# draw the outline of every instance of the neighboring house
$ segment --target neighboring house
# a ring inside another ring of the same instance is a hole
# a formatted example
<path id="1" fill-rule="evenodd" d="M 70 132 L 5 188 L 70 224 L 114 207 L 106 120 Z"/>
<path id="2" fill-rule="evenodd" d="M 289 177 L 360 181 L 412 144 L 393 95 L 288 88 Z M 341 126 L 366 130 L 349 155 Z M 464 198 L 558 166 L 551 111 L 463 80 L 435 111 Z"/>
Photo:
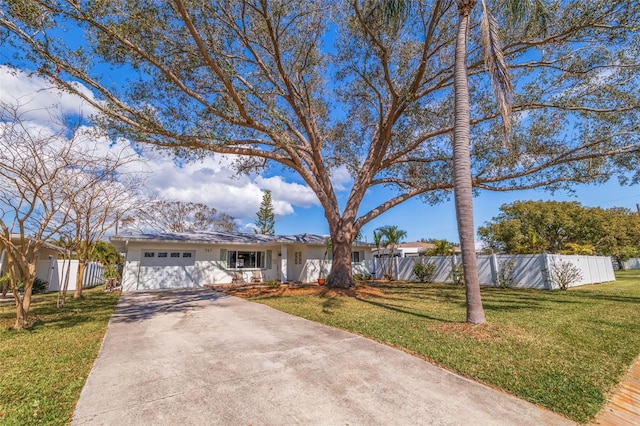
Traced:
<path id="1" fill-rule="evenodd" d="M 47 283 L 47 291 L 59 291 L 66 279 L 68 280 L 67 291 L 74 291 L 76 288 L 76 274 L 78 267 L 78 260 L 63 260 L 64 254 L 64 249 L 49 243 L 45 243 L 40 250 L 39 257 L 36 263 L 36 277 Z M 102 283 L 102 268 L 97 262 L 90 262 L 87 266 L 83 282 L 83 287 L 91 287 Z M 6 249 L 0 241 L 0 277 L 9 271 Z M 19 242 L 20 236 L 16 234 L 11 236 L 15 243 Z"/>
<path id="2" fill-rule="evenodd" d="M 423 256 L 425 252 L 436 247 L 433 243 L 421 242 L 409 242 L 407 243 L 401 243 L 396 245 L 392 255 L 395 257 L 414 257 Z M 388 258 L 391 250 L 388 248 L 381 248 L 377 251 L 374 247 L 373 252 L 373 256 L 377 258 Z M 456 246 L 455 248 L 455 254 L 460 253 L 460 248 Z"/>
<path id="3" fill-rule="evenodd" d="M 287 282 L 291 281 L 310 282 L 318 279 L 318 264 L 321 270 L 330 262 L 330 252 L 325 259 L 327 237 L 307 234 L 288 236 L 218 232 L 194 232 L 111 236 L 110 240 L 117 250 L 125 254 L 122 285 L 124 291 L 195 287 L 270 281 Z M 371 244 L 354 242 L 352 254 L 354 266 L 363 265 L 366 259 L 371 259 Z"/>
<path id="4" fill-rule="evenodd" d="M 44 281 L 48 282 L 52 281 L 52 272 L 56 266 L 58 257 L 62 257 L 64 250 L 57 246 L 45 242 L 44 245 L 40 250 L 39 257 L 36 263 L 36 277 Z M 8 272 L 8 265 L 6 249 L 0 241 L 0 276 L 1 276 Z M 17 244 L 20 240 L 20 236 L 16 234 L 12 235 L 12 240 Z"/>

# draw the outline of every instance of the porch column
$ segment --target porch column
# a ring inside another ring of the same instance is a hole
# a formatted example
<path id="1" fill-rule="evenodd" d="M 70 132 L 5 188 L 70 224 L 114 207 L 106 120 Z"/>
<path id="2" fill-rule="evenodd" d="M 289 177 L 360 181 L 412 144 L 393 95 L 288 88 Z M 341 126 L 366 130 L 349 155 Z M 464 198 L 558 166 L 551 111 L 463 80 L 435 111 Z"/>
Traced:
<path id="1" fill-rule="evenodd" d="M 282 284 L 288 282 L 288 268 L 287 263 L 288 255 L 287 246 L 283 244 L 280 249 L 280 268 L 281 274 L 280 278 Z"/>

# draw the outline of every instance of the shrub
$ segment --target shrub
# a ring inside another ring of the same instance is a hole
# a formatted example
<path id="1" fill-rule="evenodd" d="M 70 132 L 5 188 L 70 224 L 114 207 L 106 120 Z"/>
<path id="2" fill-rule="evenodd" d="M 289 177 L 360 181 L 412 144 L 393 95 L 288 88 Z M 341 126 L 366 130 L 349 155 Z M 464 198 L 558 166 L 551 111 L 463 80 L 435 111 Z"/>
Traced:
<path id="1" fill-rule="evenodd" d="M 48 288 L 48 282 L 36 277 L 34 280 L 32 287 L 32 294 L 40 293 L 44 293 Z M 8 274 L 3 275 L 5 276 L 0 277 L 0 287 L 9 286 L 10 278 Z M 24 292 L 24 283 L 21 281 L 17 281 L 17 290 L 20 292 Z"/>
<path id="2" fill-rule="evenodd" d="M 504 261 L 499 263 L 499 269 L 497 277 L 497 283 L 500 288 L 509 288 L 515 285 L 514 277 L 515 263 L 514 259 L 509 261 Z"/>
<path id="3" fill-rule="evenodd" d="M 104 269 L 103 278 L 107 279 L 111 279 L 120 280 L 121 278 L 121 269 L 120 265 L 114 264 L 106 264 L 105 266 L 104 264 Z"/>
<path id="4" fill-rule="evenodd" d="M 582 279 L 582 275 L 579 268 L 571 262 L 567 261 L 560 261 L 552 266 L 549 276 L 550 281 L 558 286 L 561 290 L 565 290 L 569 287 Z"/>
<path id="5" fill-rule="evenodd" d="M 433 262 L 429 262 L 425 264 L 420 261 L 415 261 L 413 265 L 412 270 L 413 274 L 417 277 L 420 282 L 432 283 L 435 275 L 436 269 L 436 264 Z"/>
<path id="6" fill-rule="evenodd" d="M 48 288 L 48 282 L 36 277 L 34 280 L 32 288 L 32 293 L 45 293 Z"/>
<path id="7" fill-rule="evenodd" d="M 372 280 L 372 275 L 368 273 L 357 273 L 353 275 L 353 277 L 355 281 L 368 281 Z"/>
<path id="8" fill-rule="evenodd" d="M 265 285 L 269 288 L 278 288 L 280 287 L 280 283 L 278 280 L 274 279 L 273 279 L 265 282 Z"/>
<path id="9" fill-rule="evenodd" d="M 452 270 L 450 274 L 452 281 L 455 285 L 464 285 L 464 272 L 462 263 L 461 263 L 454 266 L 453 266 Z"/>

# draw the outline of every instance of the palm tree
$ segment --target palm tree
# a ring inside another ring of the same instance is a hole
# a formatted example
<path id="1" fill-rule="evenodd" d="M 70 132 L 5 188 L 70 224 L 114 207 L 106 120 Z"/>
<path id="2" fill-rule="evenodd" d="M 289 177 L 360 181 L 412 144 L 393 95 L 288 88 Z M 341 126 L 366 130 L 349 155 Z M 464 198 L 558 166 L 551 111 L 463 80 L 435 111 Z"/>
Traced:
<path id="1" fill-rule="evenodd" d="M 473 214 L 473 186 L 471 174 L 470 145 L 470 110 L 467 68 L 467 41 L 470 23 L 470 15 L 479 0 L 456 0 L 458 15 L 458 22 L 455 51 L 454 78 L 455 107 L 453 152 L 454 196 L 465 282 L 467 313 L 466 321 L 475 324 L 486 322 L 481 298 L 476 259 Z M 482 7 L 481 32 L 486 62 L 505 131 L 505 140 L 510 130 L 511 94 L 512 88 L 505 60 L 499 43 L 496 20 L 487 8 L 486 0 L 480 0 Z M 544 29 L 546 21 L 546 14 L 542 0 L 504 0 L 508 11 L 516 21 L 522 21 L 527 14 L 533 16 L 539 28 Z M 377 12 L 392 25 L 397 25 L 398 20 L 410 9 L 409 1 L 387 0 L 376 4 Z"/>
<path id="2" fill-rule="evenodd" d="M 373 233 L 373 238 L 374 244 L 376 248 L 376 253 L 379 258 L 380 253 L 380 249 L 382 241 L 382 233 L 378 230 L 374 230 Z M 376 270 L 376 260 L 375 262 L 376 257 L 374 257 L 374 269 L 373 274 L 375 280 Z"/>
<path id="3" fill-rule="evenodd" d="M 467 304 L 467 322 L 476 324 L 486 322 L 481 299 L 476 260 L 473 215 L 473 207 L 470 153 L 470 111 L 467 66 L 467 42 L 470 20 L 470 15 L 479 0 L 456 0 L 458 16 L 454 71 L 455 111 L 453 155 L 454 185 L 454 196 L 464 274 Z M 499 41 L 496 20 L 487 8 L 486 0 L 480 0 L 482 8 L 481 29 L 482 42 L 484 49 L 484 60 L 487 65 L 503 125 L 506 140 L 510 131 L 511 98 L 512 88 L 507 66 Z M 542 0 L 506 0 L 507 8 L 514 20 L 521 21 L 531 10 L 540 28 L 544 28 L 546 17 Z"/>
<path id="4" fill-rule="evenodd" d="M 446 240 L 433 240 L 432 243 L 435 246 L 427 251 L 428 255 L 433 256 L 449 256 L 453 254 L 455 249 L 454 245 Z"/>
<path id="5" fill-rule="evenodd" d="M 389 249 L 389 258 L 388 275 L 391 280 L 393 277 L 393 256 L 396 246 L 406 237 L 407 233 L 406 231 L 398 229 L 398 227 L 394 225 L 389 225 L 378 228 L 378 231 L 381 235 L 382 239 L 381 244 Z"/>

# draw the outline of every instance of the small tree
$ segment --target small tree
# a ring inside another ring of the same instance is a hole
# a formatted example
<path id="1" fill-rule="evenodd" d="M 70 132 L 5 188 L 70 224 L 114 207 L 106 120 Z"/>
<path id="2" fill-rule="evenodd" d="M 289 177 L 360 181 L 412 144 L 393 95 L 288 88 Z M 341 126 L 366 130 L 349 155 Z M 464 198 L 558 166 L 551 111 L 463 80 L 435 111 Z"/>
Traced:
<path id="1" fill-rule="evenodd" d="M 555 284 L 562 290 L 567 290 L 568 288 L 582 279 L 582 274 L 579 268 L 570 261 L 560 261 L 552 265 L 549 275 L 549 278 L 553 284 Z"/>
<path id="2" fill-rule="evenodd" d="M 112 149 L 104 159 L 82 173 L 77 173 L 72 183 L 67 183 L 66 190 L 69 194 L 70 206 L 69 214 L 61 229 L 61 233 L 68 243 L 68 249 L 74 252 L 78 260 L 74 298 L 82 298 L 82 285 L 87 264 L 93 257 L 96 244 L 117 222 L 120 218 L 135 207 L 136 203 L 141 197 L 144 181 L 138 173 L 129 173 L 124 170 L 133 163 L 141 161 L 138 155 L 125 146 L 118 149 Z M 94 145 L 89 149 L 98 151 L 98 146 Z M 62 297 L 61 308 L 66 298 Z M 66 296 L 66 285 L 63 290 Z M 101 176 L 97 180 L 94 176 Z"/>
<path id="3" fill-rule="evenodd" d="M 464 285 L 464 271 L 462 263 L 458 263 L 460 264 L 456 264 L 452 265 L 452 269 L 450 275 L 453 284 L 458 285 Z"/>
<path id="4" fill-rule="evenodd" d="M 275 235 L 275 217 L 273 209 L 271 190 L 265 190 L 260 207 L 257 213 L 257 220 L 254 222 L 256 226 L 254 230 L 256 234 Z"/>
<path id="5" fill-rule="evenodd" d="M 388 270 L 386 274 L 385 274 L 389 280 L 392 280 L 394 276 L 393 273 L 393 261 L 395 249 L 398 244 L 406 237 L 407 233 L 406 231 L 398 229 L 396 225 L 389 225 L 378 228 L 382 238 L 381 243 L 383 246 L 389 250 L 389 259 Z"/>

